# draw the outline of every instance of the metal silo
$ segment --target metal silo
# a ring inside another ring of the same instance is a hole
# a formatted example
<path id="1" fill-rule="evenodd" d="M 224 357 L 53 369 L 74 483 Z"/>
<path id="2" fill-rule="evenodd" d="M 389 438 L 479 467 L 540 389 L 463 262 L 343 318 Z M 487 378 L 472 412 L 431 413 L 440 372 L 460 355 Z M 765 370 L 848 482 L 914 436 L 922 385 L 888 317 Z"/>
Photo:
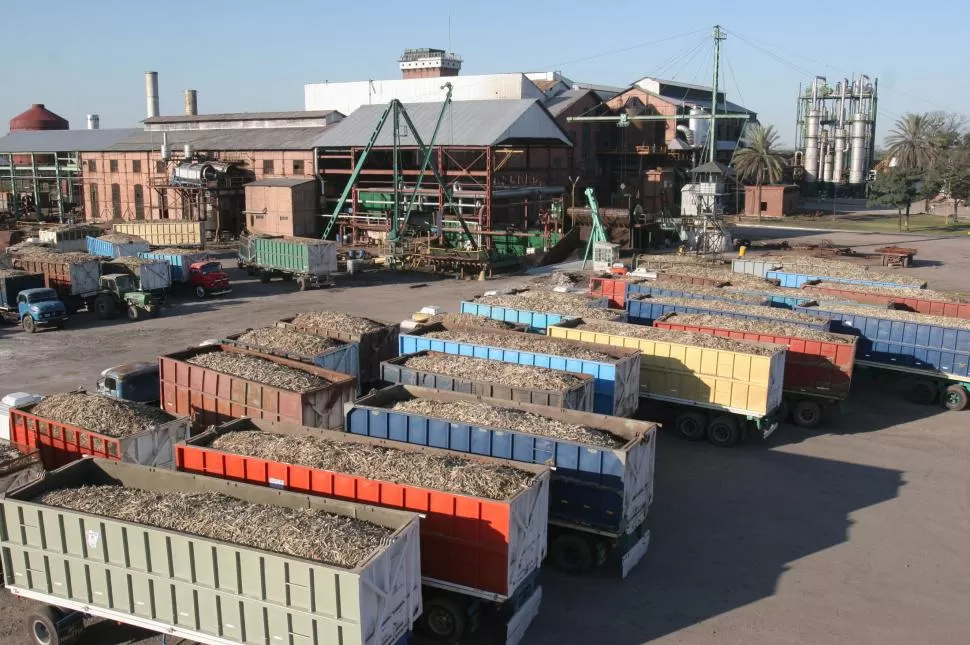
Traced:
<path id="1" fill-rule="evenodd" d="M 833 180 L 837 183 L 841 183 L 845 167 L 846 135 L 846 130 L 842 127 L 835 129 L 834 161 L 833 164 Z"/>
<path id="2" fill-rule="evenodd" d="M 849 184 L 860 184 L 864 183 L 865 177 L 866 155 L 866 134 L 867 122 L 864 114 L 860 113 L 856 113 L 853 117 L 851 128 L 851 142 Z"/>
<path id="3" fill-rule="evenodd" d="M 149 118 L 159 116 L 159 103 L 158 80 L 158 73 L 154 71 L 145 72 L 145 88 L 146 94 L 147 116 Z"/>
<path id="4" fill-rule="evenodd" d="M 813 182 L 818 180 L 819 148 L 819 111 L 813 107 L 808 111 L 806 144 L 804 158 L 804 176 L 806 182 Z"/>

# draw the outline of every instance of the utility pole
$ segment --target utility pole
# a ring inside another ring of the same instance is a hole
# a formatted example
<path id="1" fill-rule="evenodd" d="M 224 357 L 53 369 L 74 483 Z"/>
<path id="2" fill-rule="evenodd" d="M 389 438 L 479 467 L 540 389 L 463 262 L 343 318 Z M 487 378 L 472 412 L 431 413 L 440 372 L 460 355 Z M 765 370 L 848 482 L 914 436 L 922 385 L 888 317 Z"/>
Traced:
<path id="1" fill-rule="evenodd" d="M 725 38 L 719 25 L 715 25 L 713 30 L 714 48 L 713 81 L 712 91 L 711 122 L 709 137 L 710 148 L 709 161 L 716 162 L 717 142 L 716 130 L 717 124 L 717 109 L 720 66 L 720 44 Z"/>

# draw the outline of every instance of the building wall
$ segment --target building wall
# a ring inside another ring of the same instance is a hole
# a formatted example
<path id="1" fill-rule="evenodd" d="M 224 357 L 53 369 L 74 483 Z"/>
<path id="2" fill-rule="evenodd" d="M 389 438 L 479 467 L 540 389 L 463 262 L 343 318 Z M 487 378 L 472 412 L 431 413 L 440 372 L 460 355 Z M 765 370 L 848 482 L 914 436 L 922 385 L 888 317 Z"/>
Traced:
<path id="1" fill-rule="evenodd" d="M 794 214 L 799 206 L 800 198 L 799 186 L 790 185 L 769 185 L 760 187 L 760 205 L 759 201 L 759 188 L 755 186 L 745 186 L 745 215 L 755 217 L 759 216 L 780 218 Z"/>
<path id="2" fill-rule="evenodd" d="M 568 177 L 579 178 L 577 189 L 580 193 L 588 186 L 598 187 L 598 178 L 599 172 L 596 153 L 599 146 L 605 146 L 607 142 L 606 130 L 603 123 L 593 122 L 569 122 L 568 118 L 585 114 L 601 102 L 594 94 L 587 94 L 556 117 L 557 122 L 569 136 L 573 144 L 568 161 Z M 615 124 L 604 124 L 615 129 Z"/>
<path id="3" fill-rule="evenodd" d="M 133 219 L 183 219 L 185 215 L 173 190 L 166 190 L 165 200 L 151 184 L 163 184 L 170 171 L 161 159 L 159 150 L 133 152 L 89 152 L 81 154 L 85 218 L 92 220 Z M 207 151 L 207 155 L 214 160 L 243 162 L 258 180 L 267 177 L 296 176 L 313 177 L 313 151 L 262 151 Z M 141 208 L 137 195 L 141 193 Z M 166 213 L 162 212 L 163 201 Z M 96 191 L 96 202 L 92 190 Z"/>

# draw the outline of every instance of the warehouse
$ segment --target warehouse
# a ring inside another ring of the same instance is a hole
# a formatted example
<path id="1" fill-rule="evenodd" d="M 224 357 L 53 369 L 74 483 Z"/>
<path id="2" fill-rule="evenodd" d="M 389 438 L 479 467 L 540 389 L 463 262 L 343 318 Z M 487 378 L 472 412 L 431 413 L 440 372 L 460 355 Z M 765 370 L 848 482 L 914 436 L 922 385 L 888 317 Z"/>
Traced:
<path id="1" fill-rule="evenodd" d="M 446 242 L 461 243 L 463 226 L 467 226 L 477 248 L 492 249 L 511 255 L 525 255 L 525 249 L 554 243 L 553 203 L 563 195 L 568 181 L 571 140 L 544 106 L 537 99 L 458 101 L 443 108 L 441 103 L 405 104 L 404 108 L 417 131 L 418 138 L 405 127 L 395 148 L 392 124 L 380 121 L 386 105 L 364 106 L 313 141 L 320 155 L 318 164 L 326 201 L 325 212 L 333 212 L 337 198 L 347 185 L 379 122 L 383 125 L 351 191 L 346 209 L 342 209 L 339 223 L 345 234 L 382 240 L 388 228 L 388 215 L 393 212 L 394 161 L 396 148 L 404 192 L 400 201 L 405 202 L 421 174 L 422 159 L 418 151 L 417 138 L 429 146 L 440 119 L 440 127 L 430 163 L 445 183 L 440 187 L 430 173 L 416 193 L 417 217 L 409 224 L 430 232 L 442 204 L 448 206 L 439 231 Z M 451 193 L 452 203 L 446 203 L 446 191 Z"/>

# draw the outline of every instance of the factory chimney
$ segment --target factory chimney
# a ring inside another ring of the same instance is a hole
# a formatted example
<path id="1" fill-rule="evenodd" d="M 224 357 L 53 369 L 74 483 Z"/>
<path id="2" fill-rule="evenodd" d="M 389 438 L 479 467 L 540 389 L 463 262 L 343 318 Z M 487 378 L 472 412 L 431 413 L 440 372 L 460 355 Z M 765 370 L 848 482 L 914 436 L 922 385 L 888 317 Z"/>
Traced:
<path id="1" fill-rule="evenodd" d="M 95 130 L 99 129 L 99 114 L 87 114 L 87 130 Z"/>
<path id="2" fill-rule="evenodd" d="M 147 109 L 147 118 L 150 118 L 159 116 L 159 101 L 158 78 L 158 73 L 154 71 L 149 71 L 145 73 L 145 86 Z"/>
<path id="3" fill-rule="evenodd" d="M 188 116 L 194 116 L 198 114 L 197 99 L 197 91 L 194 89 L 186 89 L 184 92 L 184 114 Z"/>

